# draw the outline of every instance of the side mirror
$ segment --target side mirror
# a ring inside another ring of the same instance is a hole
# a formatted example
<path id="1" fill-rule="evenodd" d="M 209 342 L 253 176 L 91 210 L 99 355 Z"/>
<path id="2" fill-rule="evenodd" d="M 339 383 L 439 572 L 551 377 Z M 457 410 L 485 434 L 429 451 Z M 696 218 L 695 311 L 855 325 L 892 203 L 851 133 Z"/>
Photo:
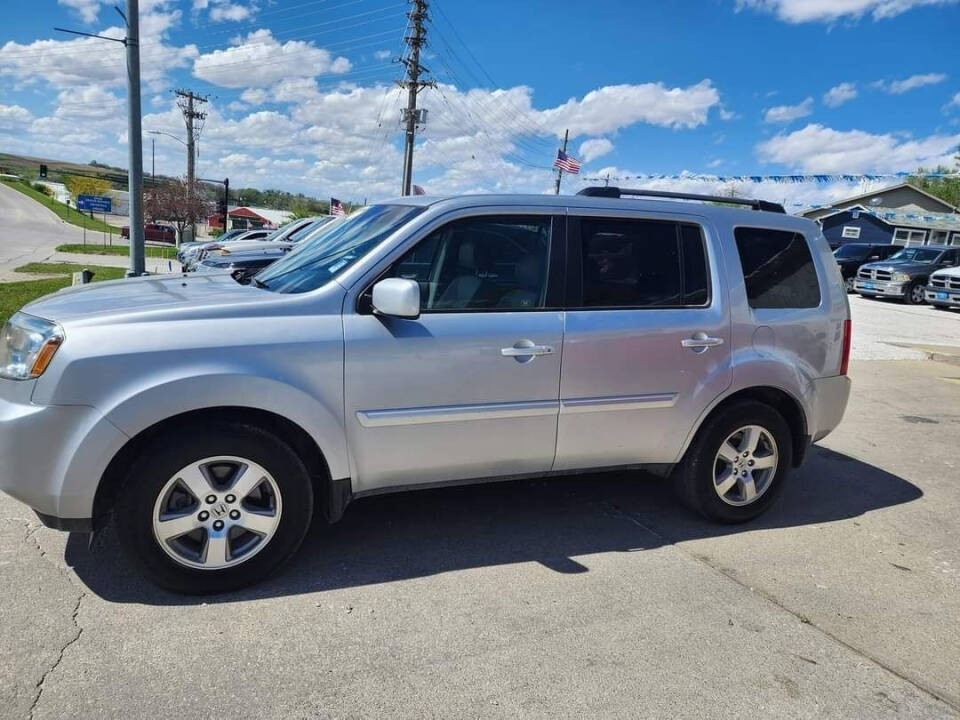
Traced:
<path id="1" fill-rule="evenodd" d="M 420 314 L 420 288 L 419 283 L 413 280 L 401 278 L 387 278 L 376 283 L 373 288 L 372 297 L 373 313 L 386 316 L 410 319 L 417 319 Z"/>

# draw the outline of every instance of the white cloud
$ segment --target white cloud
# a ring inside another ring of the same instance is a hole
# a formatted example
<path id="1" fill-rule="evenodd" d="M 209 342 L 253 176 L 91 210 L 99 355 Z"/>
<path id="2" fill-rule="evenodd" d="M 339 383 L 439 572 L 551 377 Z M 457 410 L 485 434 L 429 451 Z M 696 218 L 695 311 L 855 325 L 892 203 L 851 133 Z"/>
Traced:
<path id="1" fill-rule="evenodd" d="M 676 129 L 697 127 L 707 123 L 709 110 L 720 103 L 719 93 L 708 79 L 686 88 L 667 88 L 661 83 L 654 84 L 605 86 L 588 93 L 580 100 L 573 98 L 558 107 L 539 113 L 544 123 L 560 136 L 568 126 L 574 135 L 610 133 L 619 128 L 641 122 Z"/>
<path id="2" fill-rule="evenodd" d="M 11 130 L 21 127 L 29 123 L 32 119 L 32 115 L 27 109 L 17 105 L 6 105 L 0 104 L 0 129 Z"/>
<path id="3" fill-rule="evenodd" d="M 855 84 L 847 82 L 836 85 L 826 92 L 823 97 L 823 102 L 827 107 L 836 108 L 856 98 L 858 94 Z"/>
<path id="4" fill-rule="evenodd" d="M 890 18 L 921 6 L 942 6 L 956 4 L 959 0 L 735 0 L 736 10 L 753 9 L 773 13 L 781 20 L 791 23 L 818 22 L 832 22 L 846 18 L 858 19 L 868 14 L 875 20 Z"/>
<path id="5" fill-rule="evenodd" d="M 266 87 L 286 78 L 299 77 L 311 77 L 327 74 L 341 74 L 349 71 L 351 67 L 350 61 L 343 57 L 334 57 L 329 51 L 317 47 L 311 42 L 292 40 L 282 44 L 273 37 L 270 30 L 262 29 L 249 34 L 238 43 L 228 48 L 201 55 L 194 61 L 193 75 L 216 85 L 232 88 Z"/>
<path id="6" fill-rule="evenodd" d="M 813 110 L 814 101 L 812 97 L 808 97 L 801 103 L 797 105 L 788 105 L 776 106 L 765 110 L 764 121 L 768 123 L 785 124 L 812 114 Z"/>
<path id="7" fill-rule="evenodd" d="M 82 21 L 86 23 L 92 23 L 97 19 L 100 5 L 100 0 L 58 0 L 58 4 L 68 7 L 76 11 Z"/>
<path id="8" fill-rule="evenodd" d="M 580 146 L 579 151 L 579 158 L 586 163 L 590 162 L 611 152 L 614 147 L 613 143 L 608 139 L 604 138 L 595 138 L 584 141 Z"/>
<path id="9" fill-rule="evenodd" d="M 878 81 L 870 86 L 881 89 L 890 94 L 902 94 L 921 87 L 938 84 L 947 80 L 948 76 L 942 73 L 930 73 L 926 74 L 916 74 L 905 79 L 890 82 Z"/>
<path id="10" fill-rule="evenodd" d="M 16 84 L 45 83 L 57 88 L 96 84 L 106 87 L 126 85 L 126 64 L 124 50 L 120 44 L 93 38 L 77 38 L 69 40 L 55 40 L 43 39 L 24 44 L 10 41 L 0 47 L 0 77 L 11 78 Z M 141 44 L 141 74 L 144 84 L 151 88 L 158 89 L 167 85 L 166 74 L 172 70 L 187 66 L 190 60 L 199 54 L 195 45 L 179 47 L 167 44 L 167 32 L 178 23 L 181 15 L 179 9 L 171 12 L 152 11 L 151 8 L 163 8 L 163 3 L 142 3 L 141 30 L 144 39 Z M 118 25 L 99 30 L 100 35 L 119 39 L 124 37 L 125 31 Z"/>
<path id="11" fill-rule="evenodd" d="M 891 173 L 914 170 L 919 167 L 935 167 L 939 165 L 951 165 L 953 153 L 960 142 L 960 135 L 934 135 L 921 139 L 904 139 L 893 134 L 872 134 L 861 130 L 839 131 L 816 124 L 811 124 L 790 134 L 781 134 L 759 144 L 756 149 L 759 157 L 765 161 L 779 163 L 806 173 Z"/>
<path id="12" fill-rule="evenodd" d="M 381 60 L 385 60 L 389 58 L 393 55 L 392 51 L 384 49 L 385 50 L 379 50 L 374 53 L 374 57 Z"/>
<path id="13" fill-rule="evenodd" d="M 251 7 L 227 2 L 217 5 L 210 10 L 209 17 L 213 22 L 236 21 L 245 20 L 251 16 L 253 11 Z"/>
<path id="14" fill-rule="evenodd" d="M 957 92 L 950 101 L 947 106 L 949 108 L 956 107 L 960 107 L 960 92 Z"/>
<path id="15" fill-rule="evenodd" d="M 260 105 L 267 101 L 269 97 L 269 93 L 265 90 L 261 88 L 252 88 L 244 91 L 240 97 L 243 102 L 253 105 Z"/>

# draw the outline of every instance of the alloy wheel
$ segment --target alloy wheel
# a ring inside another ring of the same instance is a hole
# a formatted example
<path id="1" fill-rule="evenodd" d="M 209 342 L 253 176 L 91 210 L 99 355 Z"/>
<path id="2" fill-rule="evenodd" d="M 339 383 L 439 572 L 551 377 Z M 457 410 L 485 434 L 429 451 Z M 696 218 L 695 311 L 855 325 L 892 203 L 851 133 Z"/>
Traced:
<path id="1" fill-rule="evenodd" d="M 204 459 L 186 466 L 167 481 L 156 500 L 153 515 L 153 534 L 160 547 L 179 564 L 205 570 L 218 570 L 245 562 L 265 547 L 276 533 L 281 518 L 282 504 L 279 488 L 270 473 L 253 461 L 235 456 L 219 456 Z"/>
<path id="2" fill-rule="evenodd" d="M 777 471 L 778 461 L 777 445 L 772 434 L 766 429 L 757 425 L 750 425 L 738 429 L 729 435 L 721 445 L 715 459 L 714 468 L 714 489 L 723 502 L 733 506 L 745 506 L 757 501 L 770 487 Z"/>

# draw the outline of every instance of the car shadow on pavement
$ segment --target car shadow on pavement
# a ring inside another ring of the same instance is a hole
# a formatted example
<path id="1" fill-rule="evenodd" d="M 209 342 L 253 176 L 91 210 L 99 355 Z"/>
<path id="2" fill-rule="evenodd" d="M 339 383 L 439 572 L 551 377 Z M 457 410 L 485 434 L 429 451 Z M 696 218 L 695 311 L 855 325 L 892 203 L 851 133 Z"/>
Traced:
<path id="1" fill-rule="evenodd" d="M 693 515 L 674 500 L 667 481 L 640 472 L 594 473 L 568 477 L 496 483 L 370 497 L 352 503 L 342 521 L 330 528 L 316 522 L 294 559 L 276 575 L 250 589 L 214 596 L 179 596 L 156 588 L 140 577 L 125 558 L 110 527 L 98 537 L 93 550 L 88 549 L 87 535 L 71 535 L 64 558 L 91 591 L 108 601 L 168 605 L 228 602 L 301 594 L 403 580 L 470 568 L 534 561 L 563 574 L 589 571 L 575 558 L 598 553 L 641 551 L 687 540 L 840 521 L 918 499 L 924 493 L 908 481 L 856 459 L 816 446 L 802 469 L 794 474 L 776 505 L 758 520 L 739 526 L 717 525 Z"/>

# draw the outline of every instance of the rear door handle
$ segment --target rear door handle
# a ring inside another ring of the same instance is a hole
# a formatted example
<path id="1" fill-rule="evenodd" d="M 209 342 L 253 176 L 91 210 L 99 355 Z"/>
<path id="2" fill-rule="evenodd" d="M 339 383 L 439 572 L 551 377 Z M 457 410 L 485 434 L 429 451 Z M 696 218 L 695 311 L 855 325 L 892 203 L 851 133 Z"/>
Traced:
<path id="1" fill-rule="evenodd" d="M 505 357 L 527 357 L 547 355 L 553 354 L 554 350 L 553 346 L 533 344 L 531 341 L 520 341 L 513 346 L 501 349 L 501 355 Z"/>
<path id="2" fill-rule="evenodd" d="M 710 337 L 705 332 L 697 332 L 693 337 L 681 340 L 682 347 L 692 349 L 698 352 L 704 352 L 711 347 L 722 345 L 724 342 L 723 338 Z"/>

